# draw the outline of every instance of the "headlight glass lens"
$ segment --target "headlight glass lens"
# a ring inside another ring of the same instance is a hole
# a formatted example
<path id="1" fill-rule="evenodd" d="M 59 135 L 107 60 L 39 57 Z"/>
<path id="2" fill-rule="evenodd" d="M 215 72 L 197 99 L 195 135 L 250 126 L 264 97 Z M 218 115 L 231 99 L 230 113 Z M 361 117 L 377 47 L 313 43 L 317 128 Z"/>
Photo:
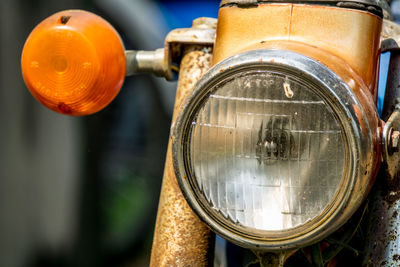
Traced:
<path id="1" fill-rule="evenodd" d="M 248 70 L 228 76 L 214 87 L 193 115 L 188 138 L 187 153 L 189 157 L 188 165 L 198 190 L 202 194 L 216 216 L 221 216 L 241 227 L 267 231 L 281 231 L 299 226 L 322 214 L 332 201 L 341 184 L 345 165 L 345 148 L 343 130 L 332 109 L 320 95 L 315 85 L 307 83 L 296 76 L 265 70 Z"/>

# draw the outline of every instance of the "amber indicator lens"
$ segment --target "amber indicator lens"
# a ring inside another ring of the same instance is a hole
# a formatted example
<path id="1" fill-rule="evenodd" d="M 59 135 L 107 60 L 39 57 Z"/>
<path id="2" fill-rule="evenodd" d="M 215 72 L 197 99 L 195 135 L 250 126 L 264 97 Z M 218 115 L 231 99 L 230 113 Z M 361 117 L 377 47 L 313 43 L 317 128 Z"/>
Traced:
<path id="1" fill-rule="evenodd" d="M 86 115 L 94 113 L 106 107 L 117 95 L 123 83 L 126 69 L 124 46 L 118 34 L 110 24 L 100 17 L 92 13 L 79 10 L 70 10 L 57 13 L 42 21 L 30 34 L 23 49 L 21 63 L 24 80 L 31 93 L 45 106 L 57 112 L 70 115 Z"/>

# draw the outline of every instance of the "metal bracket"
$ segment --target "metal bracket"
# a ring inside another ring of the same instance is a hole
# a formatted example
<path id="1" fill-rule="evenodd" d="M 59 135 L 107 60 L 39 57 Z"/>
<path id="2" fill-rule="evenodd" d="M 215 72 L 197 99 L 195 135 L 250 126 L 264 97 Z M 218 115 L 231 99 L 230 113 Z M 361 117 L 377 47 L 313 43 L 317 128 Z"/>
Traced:
<path id="1" fill-rule="evenodd" d="M 400 49 L 400 25 L 392 21 L 385 19 L 383 21 L 381 37 L 381 52 L 385 52 L 389 51 L 398 50 Z"/>
<path id="2" fill-rule="evenodd" d="M 158 49 L 154 51 L 139 51 L 129 50 L 125 52 L 126 56 L 127 66 L 126 72 L 128 76 L 138 73 L 152 73 L 160 77 L 164 77 L 168 80 L 174 80 L 177 75 L 185 46 L 188 45 L 196 45 L 208 47 L 213 45 L 215 41 L 216 33 L 217 19 L 204 17 L 195 19 L 191 28 L 175 29 L 168 34 L 165 40 L 164 48 Z"/>
<path id="3" fill-rule="evenodd" d="M 389 179 L 392 180 L 399 175 L 400 167 L 400 109 L 400 104 L 397 104 L 394 111 L 384 126 L 382 139 L 383 141 L 383 151 L 384 159 L 387 165 L 387 174 L 389 175 Z"/>

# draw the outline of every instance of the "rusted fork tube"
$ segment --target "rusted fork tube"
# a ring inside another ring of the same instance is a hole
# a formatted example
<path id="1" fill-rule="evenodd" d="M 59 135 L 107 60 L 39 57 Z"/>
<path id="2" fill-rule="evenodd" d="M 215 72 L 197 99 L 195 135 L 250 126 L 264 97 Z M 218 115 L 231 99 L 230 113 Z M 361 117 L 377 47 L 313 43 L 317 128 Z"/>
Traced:
<path id="1" fill-rule="evenodd" d="M 170 136 L 162 186 L 154 235 L 150 266 L 154 267 L 163 266 L 208 266 L 212 260 L 213 252 L 213 235 L 208 228 L 193 212 L 187 203 L 181 191 L 177 182 L 172 162 L 172 158 L 171 141 L 174 136 Z M 180 72 L 172 122 L 174 124 L 180 108 L 187 97 L 191 94 L 198 79 L 207 71 L 210 66 L 212 55 L 212 47 L 196 46 L 187 46 L 180 66 Z"/>
<path id="2" fill-rule="evenodd" d="M 400 218 L 399 214 L 400 208 L 400 183 L 399 176 L 391 177 L 389 174 L 382 170 L 379 175 L 373 191 L 370 197 L 369 211 L 368 216 L 366 221 L 367 227 L 363 266 L 400 266 Z M 382 115 L 383 121 L 388 121 L 389 117 L 395 110 L 395 106 L 400 103 L 400 94 L 399 90 L 400 84 L 400 50 L 392 50 L 390 59 L 388 77 Z"/>

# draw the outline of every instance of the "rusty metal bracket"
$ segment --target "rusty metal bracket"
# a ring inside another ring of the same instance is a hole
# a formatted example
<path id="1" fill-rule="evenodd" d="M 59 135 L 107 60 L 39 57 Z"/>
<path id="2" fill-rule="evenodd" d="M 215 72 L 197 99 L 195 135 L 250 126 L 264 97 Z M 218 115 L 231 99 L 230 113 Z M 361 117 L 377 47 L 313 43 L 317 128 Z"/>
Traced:
<path id="1" fill-rule="evenodd" d="M 386 123 L 383 130 L 382 142 L 383 146 L 383 154 L 385 162 L 385 169 L 381 171 L 371 193 L 370 198 L 369 212 L 365 221 L 367 226 L 365 235 L 366 239 L 363 253 L 364 257 L 362 266 L 399 266 L 400 258 L 400 234 L 400 219 L 399 215 L 400 205 L 400 182 L 398 178 L 400 169 L 400 153 L 398 147 L 399 143 L 400 117 L 400 53 L 399 44 L 400 26 L 388 21 L 384 21 L 383 34 L 384 43 L 386 46 L 382 48 L 385 51 L 391 51 L 388 76 L 384 101 L 383 109 L 381 117 Z"/>
<path id="2" fill-rule="evenodd" d="M 195 19 L 191 28 L 175 29 L 168 34 L 165 40 L 164 48 L 161 48 L 154 51 L 139 51 L 129 50 L 125 51 L 127 64 L 126 75 L 128 76 L 139 73 L 152 73 L 160 77 L 165 77 L 168 81 L 175 80 L 179 71 L 180 62 L 182 58 L 184 49 L 188 45 L 202 45 L 206 47 L 214 46 L 213 45 L 215 41 L 216 33 L 217 19 L 204 17 Z"/>
<path id="3" fill-rule="evenodd" d="M 203 45 L 206 47 L 213 46 L 215 41 L 216 35 L 217 19 L 205 17 L 201 17 L 194 20 L 191 28 L 176 29 L 170 32 L 167 36 L 165 40 L 165 45 L 166 55 L 170 60 L 171 64 L 171 68 L 175 71 L 179 71 L 178 67 L 182 58 L 184 49 L 188 45 Z"/>
<path id="4" fill-rule="evenodd" d="M 387 167 L 387 174 L 389 175 L 389 179 L 392 180 L 399 175 L 400 167 L 400 109 L 400 104 L 397 104 L 394 111 L 386 123 L 383 130 L 383 151 L 384 159 L 386 163 Z"/>
<path id="5" fill-rule="evenodd" d="M 392 21 L 385 19 L 383 21 L 381 37 L 381 50 L 382 54 L 384 52 L 396 50 L 400 50 L 400 25 Z"/>

